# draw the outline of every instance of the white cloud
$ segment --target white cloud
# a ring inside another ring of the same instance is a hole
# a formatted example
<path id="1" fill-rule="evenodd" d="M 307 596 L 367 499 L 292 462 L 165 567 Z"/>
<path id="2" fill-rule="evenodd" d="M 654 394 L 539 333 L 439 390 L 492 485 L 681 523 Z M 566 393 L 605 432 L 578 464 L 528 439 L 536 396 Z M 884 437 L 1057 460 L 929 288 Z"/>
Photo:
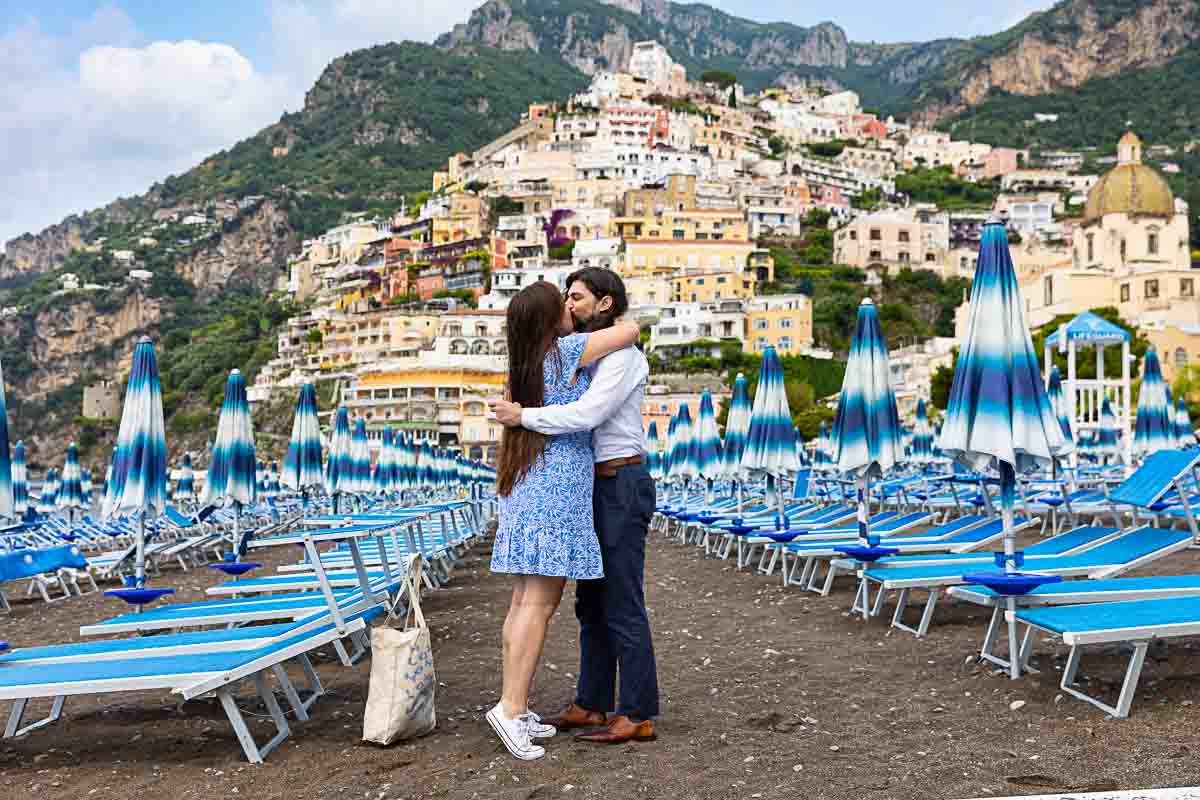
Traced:
<path id="1" fill-rule="evenodd" d="M 66 34 L 51 35 L 33 17 L 0 35 L 0 165 L 5 190 L 0 195 L 0 242 L 27 231 L 36 232 L 70 214 L 106 204 L 117 197 L 139 193 L 168 175 L 180 173 L 276 120 L 285 109 L 298 109 L 308 88 L 332 59 L 355 49 L 402 39 L 429 41 L 464 19 L 479 0 L 265 0 L 270 28 L 265 32 L 270 69 L 263 69 L 227 43 L 190 41 L 148 41 L 131 18 L 113 4 L 70 26 Z"/>
<path id="2" fill-rule="evenodd" d="M 332 60 L 352 50 L 390 42 L 406 40 L 428 42 L 467 19 L 472 9 L 481 4 L 481 0 L 370 0 L 267 0 L 276 69 L 300 92 L 306 91 Z"/>

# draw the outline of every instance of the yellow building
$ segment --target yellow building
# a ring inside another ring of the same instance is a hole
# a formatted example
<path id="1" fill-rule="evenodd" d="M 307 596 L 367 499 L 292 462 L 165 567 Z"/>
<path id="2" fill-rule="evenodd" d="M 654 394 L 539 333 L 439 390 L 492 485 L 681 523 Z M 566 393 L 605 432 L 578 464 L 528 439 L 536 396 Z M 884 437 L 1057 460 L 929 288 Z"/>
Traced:
<path id="1" fill-rule="evenodd" d="M 697 273 L 685 269 L 685 273 L 669 279 L 671 290 L 671 303 L 707 303 L 722 299 L 754 297 L 756 281 L 753 273 L 749 271 L 726 270 Z"/>
<path id="2" fill-rule="evenodd" d="M 448 210 L 443 214 L 434 216 L 432 220 L 432 243 L 436 245 L 445 244 L 478 238 L 482 237 L 487 227 L 488 205 L 478 196 L 464 191 L 450 195 Z"/>
<path id="3" fill-rule="evenodd" d="M 671 290 L 671 281 L 662 275 L 644 274 L 630 275 L 623 278 L 630 307 L 647 306 L 660 306 L 670 302 Z"/>
<path id="4" fill-rule="evenodd" d="M 746 307 L 747 348 L 753 352 L 761 352 L 770 344 L 783 355 L 796 354 L 811 347 L 813 342 L 812 305 L 810 297 L 802 294 L 760 296 L 749 300 Z"/>
<path id="5" fill-rule="evenodd" d="M 1200 326 L 1167 324 L 1161 325 L 1144 326 L 1138 331 L 1147 338 L 1157 351 L 1162 372 L 1165 380 L 1169 383 L 1173 382 L 1185 368 L 1200 366 Z"/>
<path id="6" fill-rule="evenodd" d="M 680 210 L 668 208 L 659 214 L 617 217 L 613 219 L 614 233 L 626 239 L 662 239 L 674 241 L 749 241 L 749 226 L 742 211 L 737 209 L 715 210 L 686 209 Z"/>
<path id="7" fill-rule="evenodd" d="M 343 400 L 354 415 L 362 415 L 373 430 L 386 426 L 412 433 L 418 440 L 428 440 L 444 446 L 461 448 L 468 457 L 493 460 L 500 439 L 501 427 L 487 409 L 487 399 L 503 397 L 506 374 L 502 369 L 409 367 L 402 369 L 358 373 L 343 394 Z"/>
<path id="8" fill-rule="evenodd" d="M 703 269 L 707 270 L 741 272 L 746 270 L 749 258 L 756 248 L 752 241 L 711 241 L 656 239 L 625 240 L 625 261 L 621 271 L 622 275 L 661 274 L 669 275 L 680 269 Z"/>

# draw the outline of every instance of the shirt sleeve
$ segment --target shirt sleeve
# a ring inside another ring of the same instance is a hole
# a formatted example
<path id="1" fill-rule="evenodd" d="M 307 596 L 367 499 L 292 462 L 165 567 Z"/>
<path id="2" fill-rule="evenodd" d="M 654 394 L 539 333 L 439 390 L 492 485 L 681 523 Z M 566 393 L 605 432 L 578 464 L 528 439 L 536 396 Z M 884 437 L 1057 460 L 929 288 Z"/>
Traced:
<path id="1" fill-rule="evenodd" d="M 592 430 L 610 418 L 646 376 L 648 370 L 644 361 L 632 347 L 608 355 L 599 361 L 589 387 L 580 399 L 568 404 L 522 409 L 521 426 L 546 435 L 555 435 Z"/>

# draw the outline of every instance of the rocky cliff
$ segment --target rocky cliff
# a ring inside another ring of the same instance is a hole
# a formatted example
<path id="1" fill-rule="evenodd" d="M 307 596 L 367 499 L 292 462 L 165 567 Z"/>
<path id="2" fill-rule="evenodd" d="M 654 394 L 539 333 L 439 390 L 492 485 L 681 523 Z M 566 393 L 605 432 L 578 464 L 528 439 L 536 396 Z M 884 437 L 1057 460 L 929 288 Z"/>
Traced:
<path id="1" fill-rule="evenodd" d="M 1021 95 L 1040 95 L 1079 86 L 1093 79 L 1164 64 L 1200 38 L 1198 7 L 1195 0 L 1131 0 L 1125 3 L 1108 0 L 1067 0 L 1048 11 L 1031 17 L 1012 30 L 980 40 L 972 46 L 983 51 L 961 63 L 949 64 L 941 78 L 929 84 L 918 101 L 926 121 L 934 121 L 981 104 L 994 92 Z"/>
<path id="2" fill-rule="evenodd" d="M 202 297 L 211 297 L 218 294 L 232 282 L 252 285 L 264 290 L 272 288 L 277 278 L 285 267 L 288 253 L 293 251 L 298 243 L 296 234 L 289 225 L 287 214 L 278 208 L 274 202 L 267 200 L 242 217 L 212 244 L 176 261 L 174 268 L 177 274 L 196 288 Z"/>

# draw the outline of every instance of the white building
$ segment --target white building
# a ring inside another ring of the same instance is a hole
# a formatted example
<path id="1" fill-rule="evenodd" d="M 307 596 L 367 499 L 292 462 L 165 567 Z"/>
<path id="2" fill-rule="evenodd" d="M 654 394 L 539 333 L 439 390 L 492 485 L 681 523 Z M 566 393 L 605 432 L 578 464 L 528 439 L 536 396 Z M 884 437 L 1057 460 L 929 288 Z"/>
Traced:
<path id="1" fill-rule="evenodd" d="M 713 161 L 707 154 L 691 151 L 680 151 L 665 147 L 650 148 L 643 146 L 609 146 L 578 154 L 575 160 L 577 177 L 581 179 L 612 179 L 622 181 L 627 188 L 640 188 L 645 185 L 661 183 L 671 174 L 694 175 L 698 178 L 706 180 L 713 177 Z"/>
<path id="2" fill-rule="evenodd" d="M 622 258 L 621 249 L 623 240 L 619 237 L 587 240 L 576 240 L 573 252 L 572 269 L 579 269 L 590 267 L 601 267 L 616 271 L 620 267 Z"/>
<path id="3" fill-rule="evenodd" d="M 730 299 L 707 303 L 676 303 L 662 308 L 663 315 L 657 323 L 652 326 L 648 349 L 652 351 L 659 348 L 688 345 L 701 340 L 718 340 L 737 339 L 744 349 L 746 314 L 741 300 Z"/>
<path id="4" fill-rule="evenodd" d="M 641 78 L 653 86 L 657 91 L 671 95 L 677 94 L 681 88 L 686 90 L 686 72 L 682 66 L 676 64 L 662 45 L 655 41 L 644 41 L 634 43 L 627 72 L 637 78 Z"/>
<path id="5" fill-rule="evenodd" d="M 129 250 L 113 250 L 112 255 L 113 259 L 116 263 L 127 266 L 133 264 L 135 260 L 135 255 L 133 251 Z"/>

